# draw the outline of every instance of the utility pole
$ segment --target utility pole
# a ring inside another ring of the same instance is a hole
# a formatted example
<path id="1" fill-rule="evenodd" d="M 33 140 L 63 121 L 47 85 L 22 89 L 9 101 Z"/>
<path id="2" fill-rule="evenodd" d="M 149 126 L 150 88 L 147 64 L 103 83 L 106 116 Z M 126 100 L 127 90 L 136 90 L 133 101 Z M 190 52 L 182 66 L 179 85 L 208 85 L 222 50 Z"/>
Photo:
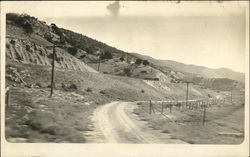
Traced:
<path id="1" fill-rule="evenodd" d="M 232 94 L 233 88 L 231 88 L 231 103 L 233 106 L 233 95 Z"/>
<path id="2" fill-rule="evenodd" d="M 99 55 L 98 67 L 98 72 L 100 67 L 100 61 L 101 63 L 100 59 L 101 61 L 100 57 Z"/>
<path id="3" fill-rule="evenodd" d="M 55 51 L 56 48 L 54 44 L 53 48 L 53 52 L 52 65 L 52 69 L 51 82 L 51 88 L 50 97 L 52 97 L 53 93 L 53 89 L 55 85 L 54 81 L 55 77 L 54 72 L 54 65 L 55 63 L 54 64 L 55 60 L 56 51 L 55 53 L 56 49 Z"/>
<path id="4" fill-rule="evenodd" d="M 206 119 L 206 105 L 204 104 L 203 119 L 203 126 L 204 126 Z"/>
<path id="5" fill-rule="evenodd" d="M 187 86 L 186 97 L 186 109 L 188 105 L 188 89 L 190 81 L 189 83 L 188 81 L 186 82 Z"/>
<path id="6" fill-rule="evenodd" d="M 101 58 L 102 54 L 101 50 L 100 53 L 98 63 L 98 73 L 100 69 Z"/>
<path id="7" fill-rule="evenodd" d="M 56 52 L 56 47 L 62 47 L 62 45 L 55 45 L 55 44 L 52 46 L 47 46 L 47 48 L 48 48 L 52 47 L 53 49 L 52 63 L 52 67 L 51 80 L 51 87 L 50 96 L 51 98 L 53 94 L 53 90 L 55 86 L 54 79 L 55 81 L 55 70 L 54 72 L 55 66 L 54 68 L 55 64 Z"/>
<path id="8" fill-rule="evenodd" d="M 99 56 L 98 65 L 98 72 L 100 72 L 100 68 L 101 60 L 101 56 Z"/>

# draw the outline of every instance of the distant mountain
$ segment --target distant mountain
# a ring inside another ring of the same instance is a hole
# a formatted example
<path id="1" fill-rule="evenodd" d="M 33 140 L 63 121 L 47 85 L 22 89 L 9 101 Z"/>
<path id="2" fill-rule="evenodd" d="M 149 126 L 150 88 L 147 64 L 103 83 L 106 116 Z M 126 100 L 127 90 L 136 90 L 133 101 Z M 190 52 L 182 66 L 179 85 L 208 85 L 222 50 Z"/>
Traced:
<path id="1" fill-rule="evenodd" d="M 165 70 L 166 72 L 175 71 L 177 74 L 178 72 L 184 75 L 181 76 L 195 77 L 214 78 L 226 78 L 239 81 L 244 82 L 245 78 L 245 74 L 244 73 L 236 72 L 230 69 L 226 68 L 213 69 L 207 67 L 190 64 L 190 65 L 182 63 L 176 61 L 168 60 L 158 60 L 151 57 L 135 53 L 130 53 L 133 55 L 139 58 L 147 60 L 151 63 L 160 70 Z"/>
<path id="2" fill-rule="evenodd" d="M 230 69 L 226 68 L 220 68 L 218 69 L 214 69 L 215 72 L 221 76 L 225 78 L 230 78 L 234 80 L 237 80 L 243 82 L 245 81 L 245 74 L 240 72 L 236 72 Z"/>
<path id="3" fill-rule="evenodd" d="M 236 72 L 230 69 L 226 68 L 222 68 L 216 69 L 208 68 L 203 66 L 199 66 L 190 64 L 190 65 L 170 60 L 161 60 L 161 62 L 165 64 L 167 66 L 177 71 L 179 71 L 187 74 L 189 74 L 187 73 L 196 75 L 196 77 L 215 78 L 228 78 L 230 79 L 239 81 L 244 82 L 245 78 L 245 74 L 244 73 Z"/>

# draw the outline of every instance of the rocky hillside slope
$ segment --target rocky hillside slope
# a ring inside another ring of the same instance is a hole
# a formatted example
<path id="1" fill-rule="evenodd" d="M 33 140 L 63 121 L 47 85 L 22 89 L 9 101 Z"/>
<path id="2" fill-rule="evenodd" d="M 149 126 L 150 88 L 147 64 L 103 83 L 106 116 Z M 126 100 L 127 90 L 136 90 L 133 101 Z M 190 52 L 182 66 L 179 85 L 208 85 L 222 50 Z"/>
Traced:
<path id="1" fill-rule="evenodd" d="M 14 24 L 7 19 L 6 44 L 6 58 L 17 61 L 23 63 L 27 63 L 41 65 L 51 65 L 53 55 L 53 51 L 51 47 L 50 48 L 47 46 L 52 46 L 53 44 L 44 38 L 44 34 L 51 32 L 50 29 L 46 29 L 45 25 L 41 25 L 44 27 L 36 26 L 41 23 L 38 22 L 34 24 L 31 22 L 34 32 L 31 34 L 27 34 L 24 29 L 19 26 Z M 92 72 L 97 72 L 95 70 L 76 58 L 70 55 L 68 52 L 61 48 L 56 48 L 56 56 L 55 67 L 60 68 L 64 68 L 68 69 L 85 71 Z"/>

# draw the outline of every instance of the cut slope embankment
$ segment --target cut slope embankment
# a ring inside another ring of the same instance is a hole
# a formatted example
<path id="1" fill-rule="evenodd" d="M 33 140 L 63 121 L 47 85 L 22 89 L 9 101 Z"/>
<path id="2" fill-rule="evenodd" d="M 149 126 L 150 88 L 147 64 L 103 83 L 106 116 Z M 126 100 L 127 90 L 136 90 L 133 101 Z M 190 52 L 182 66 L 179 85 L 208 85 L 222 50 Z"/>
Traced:
<path id="1" fill-rule="evenodd" d="M 6 38 L 6 55 L 7 59 L 10 59 L 18 62 L 31 64 L 42 65 L 47 65 L 51 66 L 52 59 L 53 55 L 53 51 L 52 48 L 46 48 L 46 46 L 50 46 L 53 44 L 45 45 L 40 45 L 36 44 L 33 42 L 23 39 Z M 58 48 L 56 48 L 56 52 L 55 67 L 59 68 L 63 68 L 67 69 L 84 71 L 91 72 L 95 72 L 97 71 L 87 65 L 83 62 L 77 59 L 62 49 Z"/>

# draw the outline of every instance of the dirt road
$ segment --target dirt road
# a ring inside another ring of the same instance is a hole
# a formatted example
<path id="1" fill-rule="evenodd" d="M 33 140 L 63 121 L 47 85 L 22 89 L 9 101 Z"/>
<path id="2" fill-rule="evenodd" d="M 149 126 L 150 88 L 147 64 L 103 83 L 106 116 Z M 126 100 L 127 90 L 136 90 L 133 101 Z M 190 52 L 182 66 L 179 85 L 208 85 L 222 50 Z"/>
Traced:
<path id="1" fill-rule="evenodd" d="M 93 131 L 86 133 L 84 133 L 87 138 L 87 142 L 94 143 L 152 143 L 183 143 L 185 142 L 175 139 L 171 139 L 169 135 L 165 133 L 161 133 L 159 130 L 155 130 L 147 126 L 145 121 L 140 120 L 138 116 L 133 113 L 134 108 L 137 107 L 135 103 L 129 102 L 113 102 L 108 104 L 107 104 L 97 108 L 93 115 L 92 119 L 93 123 Z"/>

